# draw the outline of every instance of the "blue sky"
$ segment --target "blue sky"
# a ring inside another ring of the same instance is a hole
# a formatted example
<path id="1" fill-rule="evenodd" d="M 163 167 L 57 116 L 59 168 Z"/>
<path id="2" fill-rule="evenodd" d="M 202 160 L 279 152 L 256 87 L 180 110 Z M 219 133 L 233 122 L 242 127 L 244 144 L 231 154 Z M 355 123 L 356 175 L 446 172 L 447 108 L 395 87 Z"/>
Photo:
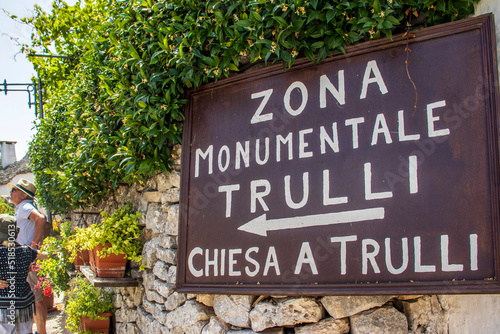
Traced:
<path id="1" fill-rule="evenodd" d="M 9 83 L 25 83 L 30 82 L 32 77 L 37 75 L 33 67 L 20 52 L 20 48 L 12 41 L 11 37 L 19 39 L 22 43 L 29 43 L 31 34 L 31 29 L 26 25 L 17 23 L 8 17 L 4 10 L 19 17 L 27 17 L 32 16 L 32 9 L 36 3 L 45 10 L 50 10 L 52 4 L 52 0 L 0 0 L 0 88 L 3 88 L 3 83 L 5 79 Z M 27 152 L 29 143 L 34 133 L 35 111 L 34 106 L 28 107 L 28 92 L 9 92 L 6 96 L 4 92 L 0 92 L 0 141 L 16 141 L 16 156 L 18 160 L 22 159 Z M 69 0 L 70 5 L 77 1 Z M 25 86 L 17 88 L 27 88 Z"/>

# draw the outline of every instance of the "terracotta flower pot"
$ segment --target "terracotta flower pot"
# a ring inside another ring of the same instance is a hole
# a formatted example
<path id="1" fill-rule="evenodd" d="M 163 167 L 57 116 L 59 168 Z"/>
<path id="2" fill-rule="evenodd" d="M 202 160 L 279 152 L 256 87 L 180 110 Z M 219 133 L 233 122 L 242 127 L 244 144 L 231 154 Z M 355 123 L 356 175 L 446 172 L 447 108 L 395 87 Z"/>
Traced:
<path id="1" fill-rule="evenodd" d="M 80 270 L 80 267 L 89 263 L 89 251 L 87 250 L 82 250 L 77 252 L 74 263 L 73 263 L 76 270 Z"/>
<path id="2" fill-rule="evenodd" d="M 97 319 L 93 320 L 88 317 L 82 317 L 81 321 L 83 329 L 83 331 L 91 330 L 93 334 L 94 333 L 109 333 L 110 323 L 110 317 L 111 317 L 113 313 L 109 312 L 104 313 L 98 315 L 101 317 L 106 317 L 106 319 L 102 320 Z"/>
<path id="3" fill-rule="evenodd" d="M 97 277 L 113 278 L 120 277 L 124 277 L 126 268 L 127 260 L 123 254 L 111 254 L 106 257 L 102 257 L 98 256 L 98 251 L 100 251 L 107 246 L 110 246 L 110 244 L 105 244 L 104 246 L 100 245 L 94 248 L 90 253 L 90 261 L 91 267 Z"/>

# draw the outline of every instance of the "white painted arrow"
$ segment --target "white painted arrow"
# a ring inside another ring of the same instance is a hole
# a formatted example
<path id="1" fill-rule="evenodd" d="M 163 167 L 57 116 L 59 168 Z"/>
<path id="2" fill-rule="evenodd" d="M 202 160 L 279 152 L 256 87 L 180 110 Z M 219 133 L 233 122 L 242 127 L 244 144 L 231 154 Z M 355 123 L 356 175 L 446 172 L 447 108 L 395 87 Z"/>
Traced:
<path id="1" fill-rule="evenodd" d="M 339 212 L 313 215 L 298 217 L 273 219 L 267 220 L 265 214 L 258 217 L 239 227 L 238 230 L 263 236 L 267 236 L 267 231 L 273 231 L 298 228 L 339 224 L 358 222 L 380 219 L 385 218 L 385 210 L 382 206 L 376 208 L 372 208 Z"/>

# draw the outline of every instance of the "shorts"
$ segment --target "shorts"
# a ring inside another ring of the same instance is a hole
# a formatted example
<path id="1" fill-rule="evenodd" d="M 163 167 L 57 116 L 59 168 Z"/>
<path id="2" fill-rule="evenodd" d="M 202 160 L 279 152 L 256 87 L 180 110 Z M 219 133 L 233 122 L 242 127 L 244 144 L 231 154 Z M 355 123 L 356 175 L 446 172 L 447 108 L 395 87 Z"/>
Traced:
<path id="1" fill-rule="evenodd" d="M 41 288 L 35 288 L 39 280 L 36 272 L 32 271 L 28 272 L 27 280 L 35 297 L 35 302 L 39 302 L 43 301 L 43 289 Z"/>
<path id="2" fill-rule="evenodd" d="M 31 320 L 27 322 L 17 323 L 15 325 L 11 325 L 6 323 L 0 323 L 0 334 L 27 334 L 32 333 L 32 326 L 33 320 Z"/>

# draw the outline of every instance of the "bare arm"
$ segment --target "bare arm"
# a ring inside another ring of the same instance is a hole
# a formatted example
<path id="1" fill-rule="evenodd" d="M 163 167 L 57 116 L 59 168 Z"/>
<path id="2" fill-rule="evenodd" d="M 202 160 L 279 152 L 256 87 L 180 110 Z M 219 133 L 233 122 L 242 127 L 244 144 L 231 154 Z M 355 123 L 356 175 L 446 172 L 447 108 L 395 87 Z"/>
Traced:
<path id="1" fill-rule="evenodd" d="M 43 239 L 45 232 L 46 225 L 47 221 L 45 216 L 38 211 L 38 210 L 34 209 L 31 213 L 29 217 L 29 219 L 33 221 L 35 224 L 35 231 L 34 235 L 33 242 L 36 246 L 37 244 L 43 241 Z"/>

